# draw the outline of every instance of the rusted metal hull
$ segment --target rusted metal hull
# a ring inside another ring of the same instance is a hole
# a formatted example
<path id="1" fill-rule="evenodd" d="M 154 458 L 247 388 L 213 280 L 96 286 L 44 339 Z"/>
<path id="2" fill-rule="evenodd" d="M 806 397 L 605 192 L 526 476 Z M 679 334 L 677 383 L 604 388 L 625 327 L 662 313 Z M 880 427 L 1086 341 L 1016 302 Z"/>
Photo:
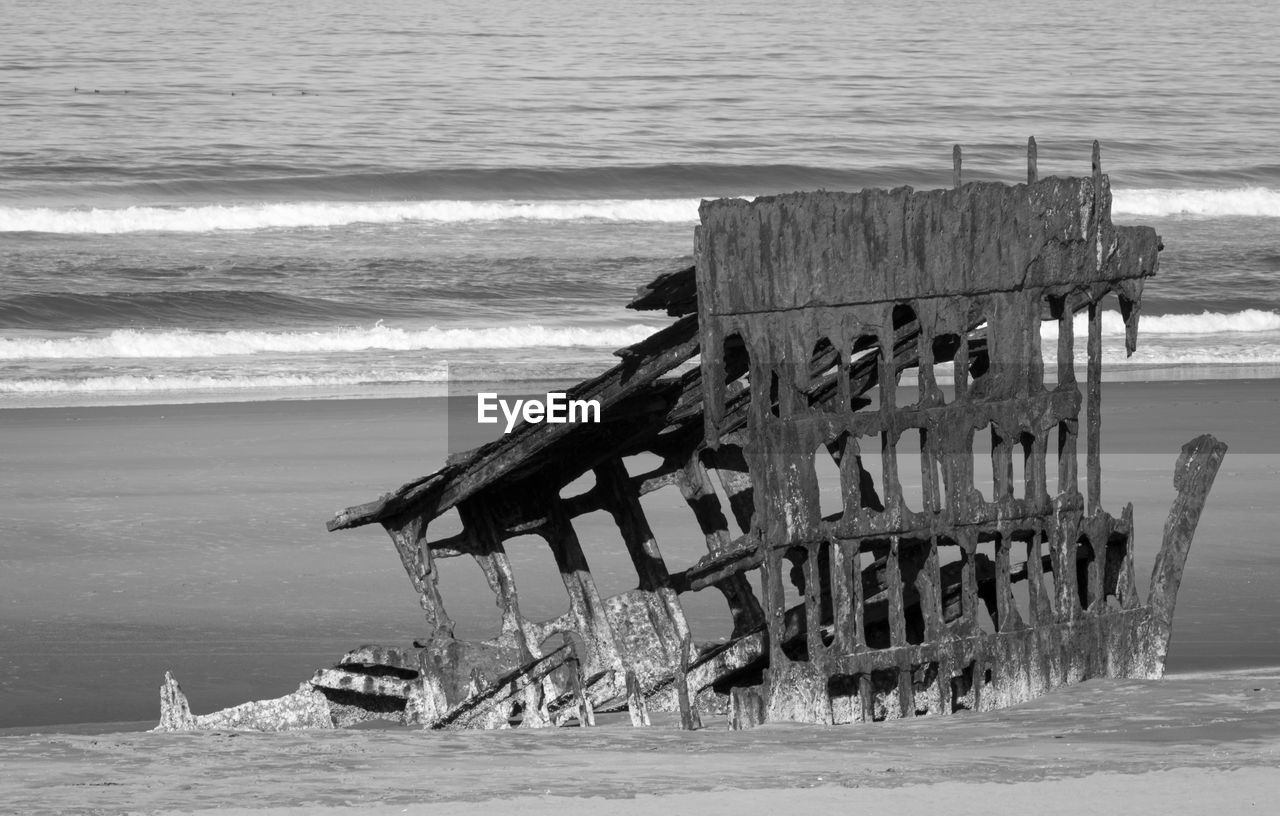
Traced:
<path id="1" fill-rule="evenodd" d="M 695 267 L 660 277 L 631 305 L 666 310 L 678 320 L 652 338 L 619 352 L 619 365 L 569 391 L 570 397 L 601 400 L 604 421 L 597 425 L 527 425 L 380 499 L 339 513 L 330 530 L 377 522 L 387 529 L 425 612 L 428 634 L 411 649 L 358 648 L 283 703 L 269 700 L 253 723 L 270 722 L 273 705 L 302 711 L 279 722 L 309 724 L 321 698 L 338 726 L 374 716 L 436 728 L 532 727 L 593 720 L 595 710 L 629 708 L 636 725 L 649 722 L 649 709 L 679 711 L 685 727 L 696 727 L 701 712 L 727 714 L 731 728 L 773 721 L 846 723 L 1000 708 L 1089 677 L 1160 677 L 1168 647 L 1176 592 L 1198 516 L 1226 447 L 1208 436 L 1187 443 L 1175 473 L 1178 494 L 1146 600 L 1134 582 L 1132 507 L 1115 516 L 1103 509 L 1100 464 L 1102 299 L 1117 294 L 1133 351 L 1143 283 L 1156 270 L 1159 239 L 1149 228 L 1111 225 L 1109 187 L 1095 153 L 1091 178 L 1036 180 L 1031 159 L 1028 185 L 970 184 L 951 190 L 797 194 L 766 199 L 703 202 Z M 437 569 L 438 559 L 463 556 L 479 564 L 501 610 L 501 633 L 483 643 L 456 640 Z M 523 614 L 507 543 L 527 536 L 542 540 L 562 577 L 570 609 L 554 620 L 536 621 Z M 599 511 L 609 515 L 636 570 L 637 588 L 612 598 L 600 597 L 574 521 Z M 656 490 L 678 491 L 709 551 L 699 562 L 674 571 L 664 560 L 640 499 Z M 723 596 L 734 633 L 729 644 L 693 644 L 680 596 L 710 590 Z M 216 727 L 191 718 L 174 683 L 161 727 Z M 1084 384 L 1076 379 L 1073 317 L 1088 313 Z M 838 473 L 838 506 L 823 508 L 820 472 Z M 430 525 L 455 510 L 463 532 L 432 538 Z M 1057 348 L 1041 350 L 1041 320 L 1057 323 Z M 662 463 L 648 472 L 630 472 L 631 457 L 644 452 Z M 985 485 L 975 477 L 975 458 L 989 455 L 992 477 Z M 918 487 L 905 491 L 901 461 L 919 468 Z M 589 473 L 595 484 L 570 496 L 565 488 Z M 917 387 L 900 386 L 907 370 L 916 372 Z M 694 359 L 698 368 L 666 376 Z M 1057 369 L 1046 388 L 1046 363 Z"/>

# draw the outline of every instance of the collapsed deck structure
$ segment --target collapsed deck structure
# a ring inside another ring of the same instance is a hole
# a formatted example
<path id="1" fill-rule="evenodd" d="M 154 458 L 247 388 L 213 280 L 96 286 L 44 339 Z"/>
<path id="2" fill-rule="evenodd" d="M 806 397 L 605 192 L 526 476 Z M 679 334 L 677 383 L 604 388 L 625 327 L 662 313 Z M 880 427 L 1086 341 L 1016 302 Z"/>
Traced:
<path id="1" fill-rule="evenodd" d="M 441 729 L 591 723 L 598 709 L 629 709 L 635 724 L 647 723 L 649 710 L 679 710 L 687 727 L 702 713 L 727 713 L 731 728 L 778 721 L 836 724 L 1000 708 L 1089 677 L 1161 677 L 1177 590 L 1199 514 L 1226 448 L 1206 435 L 1185 445 L 1173 476 L 1178 491 L 1145 599 L 1135 581 L 1132 505 L 1113 515 L 1103 507 L 1101 477 L 1101 303 L 1116 294 L 1131 353 L 1136 344 L 1143 280 L 1156 273 L 1160 240 L 1151 228 L 1112 225 L 1110 188 L 1095 149 L 1089 177 L 1037 179 L 1034 141 L 1030 142 L 1027 184 L 961 183 L 958 147 L 953 189 L 807 193 L 702 202 L 694 267 L 663 275 L 642 289 L 630 308 L 667 311 L 673 324 L 619 353 L 619 364 L 569 390 L 570 398 L 599 400 L 601 423 L 525 425 L 368 504 L 343 510 L 328 523 L 331 531 L 378 523 L 388 531 L 427 618 L 428 634 L 409 648 L 360 647 L 286 697 L 195 717 L 171 677 L 162 690 L 162 729 L 332 727 L 376 717 Z M 436 565 L 455 556 L 475 559 L 502 610 L 500 634 L 486 642 L 456 639 Z M 545 542 L 569 597 L 568 612 L 550 621 L 524 615 L 506 541 L 532 535 Z M 637 576 L 634 590 L 601 598 L 574 520 L 599 510 L 611 515 Z M 708 553 L 677 569 L 666 562 L 639 499 L 657 490 L 677 493 Z M 722 644 L 694 644 L 681 598 L 702 591 L 722 594 L 732 616 L 732 637 Z M 1075 314 L 1088 314 L 1083 388 L 1076 374 Z M 462 532 L 433 536 L 432 523 L 456 510 Z M 1057 324 L 1056 347 L 1042 349 L 1041 322 Z M 657 465 L 641 473 L 628 468 L 641 453 Z"/>

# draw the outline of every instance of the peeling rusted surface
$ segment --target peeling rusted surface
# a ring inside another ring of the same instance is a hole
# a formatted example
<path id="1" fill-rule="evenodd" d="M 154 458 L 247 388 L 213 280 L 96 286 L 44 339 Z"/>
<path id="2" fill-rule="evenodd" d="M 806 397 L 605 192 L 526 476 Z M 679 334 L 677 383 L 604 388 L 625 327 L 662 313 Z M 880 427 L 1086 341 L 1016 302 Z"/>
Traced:
<path id="1" fill-rule="evenodd" d="M 1143 281 L 1156 272 L 1160 239 L 1151 228 L 1112 226 L 1109 183 L 1095 151 L 1090 178 L 1037 178 L 1034 140 L 1029 142 L 1027 184 L 961 183 L 957 150 L 954 190 L 815 193 L 702 203 L 695 267 L 663 276 L 639 292 L 632 308 L 665 310 L 680 319 L 653 337 L 619 352 L 620 364 L 570 391 L 570 397 L 600 399 L 604 421 L 597 425 L 527 425 L 376 501 L 345 510 L 328 523 L 332 530 L 379 522 L 388 531 L 425 614 L 429 635 L 409 649 L 360 648 L 325 670 L 277 706 L 288 711 L 323 699 L 333 725 L 377 717 L 439 729 L 592 724 L 595 710 L 630 710 L 633 724 L 648 725 L 650 711 L 677 711 L 688 729 L 710 714 L 727 714 L 730 728 L 775 721 L 847 723 L 1000 708 L 1089 677 L 1160 677 L 1170 636 L 1174 601 L 1193 533 L 1226 446 L 1207 436 L 1187 443 L 1174 475 L 1178 493 L 1145 601 L 1134 580 L 1132 507 L 1114 516 L 1103 508 L 1100 470 L 1102 300 L 1117 295 L 1131 352 L 1136 342 Z M 479 563 L 501 612 L 501 632 L 488 642 L 455 639 L 436 563 L 465 555 Z M 560 618 L 539 622 L 523 614 L 506 542 L 530 534 L 544 540 L 563 580 L 570 607 Z M 610 514 L 637 574 L 637 588 L 607 599 L 598 592 L 574 520 L 598 510 Z M 659 489 L 679 494 L 708 555 L 675 571 L 664 560 L 639 499 Z M 723 595 L 734 627 L 729 643 L 698 646 L 691 639 L 680 596 L 707 590 Z M 162 728 L 202 728 L 173 684 L 166 689 Z M 1076 374 L 1075 313 L 1088 314 L 1083 388 Z M 433 538 L 430 524 L 456 507 L 463 532 Z M 1043 320 L 1058 324 L 1057 347 L 1041 349 Z M 632 473 L 629 459 L 653 453 L 659 466 Z M 975 478 L 975 458 L 990 456 L 991 479 Z M 586 474 L 594 484 L 574 496 L 563 491 Z M 823 471 L 839 498 L 823 508 Z M 696 358 L 697 368 L 666 376 Z"/>

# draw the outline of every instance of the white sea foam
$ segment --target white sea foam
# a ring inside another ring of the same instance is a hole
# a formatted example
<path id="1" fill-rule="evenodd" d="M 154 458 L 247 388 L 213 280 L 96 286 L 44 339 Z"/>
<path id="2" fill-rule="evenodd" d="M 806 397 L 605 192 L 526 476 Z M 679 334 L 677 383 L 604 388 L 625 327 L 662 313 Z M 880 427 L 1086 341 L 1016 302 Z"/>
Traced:
<path id="1" fill-rule="evenodd" d="M 1209 217 L 1251 216 L 1260 217 L 1280 217 L 1280 191 L 1259 187 L 1230 189 L 1113 189 L 1112 214 L 1154 217 L 1181 215 Z"/>
<path id="2" fill-rule="evenodd" d="M 105 358 L 193 358 L 264 354 L 304 354 L 379 351 L 568 348 L 618 348 L 638 342 L 656 330 L 652 325 L 634 324 L 612 328 L 556 327 L 533 325 L 480 328 L 451 328 L 401 329 L 378 324 L 371 327 L 353 327 L 319 331 L 259 331 L 237 330 L 221 332 L 118 330 L 102 335 L 82 335 L 62 338 L 20 337 L 0 338 L 0 360 L 100 359 Z M 1146 337 L 1165 336 L 1280 332 L 1280 313 L 1252 309 L 1241 312 L 1143 316 L 1140 331 Z M 1103 314 L 1104 334 L 1123 334 L 1124 326 L 1120 313 L 1106 310 Z M 1049 341 L 1057 336 L 1057 324 L 1048 321 L 1042 325 L 1042 336 Z M 1087 330 L 1087 317 L 1078 314 L 1073 322 L 1075 334 L 1082 336 Z"/>
<path id="3" fill-rule="evenodd" d="M 260 354 L 331 353 L 383 350 L 393 351 L 592 347 L 617 348 L 635 343 L 656 331 L 653 326 L 636 324 L 612 328 L 551 327 L 535 325 L 482 328 L 431 328 L 418 330 L 395 328 L 380 324 L 366 328 L 345 328 L 307 332 L 235 331 L 217 332 L 115 330 L 106 335 L 60 338 L 0 337 L 0 360 L 127 358 L 186 358 Z"/>
<path id="4" fill-rule="evenodd" d="M 321 228 L 363 223 L 436 222 L 504 221 L 521 219 L 539 221 L 571 221 L 594 220 L 675 223 L 696 221 L 699 199 L 626 199 L 569 201 L 467 201 L 441 200 L 410 202 L 310 202 L 166 207 L 140 206 L 114 209 L 104 208 L 85 209 L 0 207 L 0 232 L 22 231 L 56 233 L 107 234 L 137 232 L 197 232 L 283 228 Z"/>
<path id="5" fill-rule="evenodd" d="M 451 200 L 359 202 L 297 202 L 222 204 L 174 207 L 142 206 L 119 208 L 0 207 L 0 232 L 28 232 L 99 234 L 139 232 L 197 232 L 291 228 L 321 228 L 357 224 L 384 224 L 406 222 L 488 222 L 514 220 L 555 221 L 594 220 L 691 224 L 697 220 L 699 198 L 674 199 L 526 200 L 485 201 Z M 1233 189 L 1113 189 L 1113 214 L 1155 217 L 1176 215 L 1280 217 L 1280 190 L 1254 187 Z"/>
<path id="6" fill-rule="evenodd" d="M 68 379 L 36 378 L 0 381 L 0 394 L 21 395 L 62 394 L 86 394 L 110 392 L 149 393 L 310 388 L 392 384 L 397 383 L 435 383 L 447 381 L 447 372 L 443 368 L 425 372 L 380 372 L 364 375 L 255 375 L 233 376 L 173 375 L 119 375 Z"/>
<path id="7" fill-rule="evenodd" d="M 1141 316 L 1139 330 L 1141 336 L 1174 336 L 1225 334 L 1252 334 L 1268 332 L 1280 332 L 1280 314 L 1264 310 L 1250 309 L 1239 312 L 1229 313 L 1204 312 L 1197 314 L 1182 314 Z M 1126 330 L 1120 312 L 1107 310 L 1102 313 L 1102 327 L 1104 335 L 1121 334 Z M 1079 338 L 1087 331 L 1087 314 L 1079 313 L 1073 318 L 1073 332 Z M 1047 320 L 1041 327 L 1041 336 L 1046 339 L 1057 338 L 1057 324 Z"/>
<path id="8" fill-rule="evenodd" d="M 1263 346 L 1198 348 L 1186 347 L 1173 348 L 1144 345 L 1140 342 L 1137 352 L 1131 356 L 1126 356 L 1122 347 L 1104 351 L 1103 359 L 1104 369 L 1114 366 L 1159 367 L 1238 366 L 1280 366 L 1280 346 L 1275 345 Z M 1082 350 L 1077 355 L 1077 363 L 1082 366 L 1086 359 Z"/>

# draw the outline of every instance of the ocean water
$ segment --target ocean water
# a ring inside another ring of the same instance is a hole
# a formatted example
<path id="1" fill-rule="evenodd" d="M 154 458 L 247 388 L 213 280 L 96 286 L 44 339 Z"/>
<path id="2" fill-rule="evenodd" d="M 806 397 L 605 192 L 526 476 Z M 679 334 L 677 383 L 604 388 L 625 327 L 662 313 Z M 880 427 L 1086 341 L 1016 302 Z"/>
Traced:
<path id="1" fill-rule="evenodd" d="M 1277 153 L 1280 7 L 1268 2 L 995 2 L 867 4 L 740 2 L 731 6 L 689 3 L 447 3 L 229 2 L 202 4 L 10 2 L 0 79 L 0 406 L 435 393 L 447 382 L 580 378 L 611 364 L 611 351 L 644 337 L 667 319 L 622 308 L 638 284 L 688 263 L 700 198 L 872 186 L 940 187 L 950 184 L 952 144 L 964 146 L 966 179 L 1022 180 L 1027 135 L 1038 138 L 1041 175 L 1087 175 L 1091 142 L 1098 138 L 1113 187 L 1115 221 L 1154 225 L 1165 241 L 1160 276 L 1148 285 L 1139 353 L 1127 361 L 1112 319 L 1105 353 L 1111 370 L 1140 377 L 1280 376 L 1280 157 Z"/>

